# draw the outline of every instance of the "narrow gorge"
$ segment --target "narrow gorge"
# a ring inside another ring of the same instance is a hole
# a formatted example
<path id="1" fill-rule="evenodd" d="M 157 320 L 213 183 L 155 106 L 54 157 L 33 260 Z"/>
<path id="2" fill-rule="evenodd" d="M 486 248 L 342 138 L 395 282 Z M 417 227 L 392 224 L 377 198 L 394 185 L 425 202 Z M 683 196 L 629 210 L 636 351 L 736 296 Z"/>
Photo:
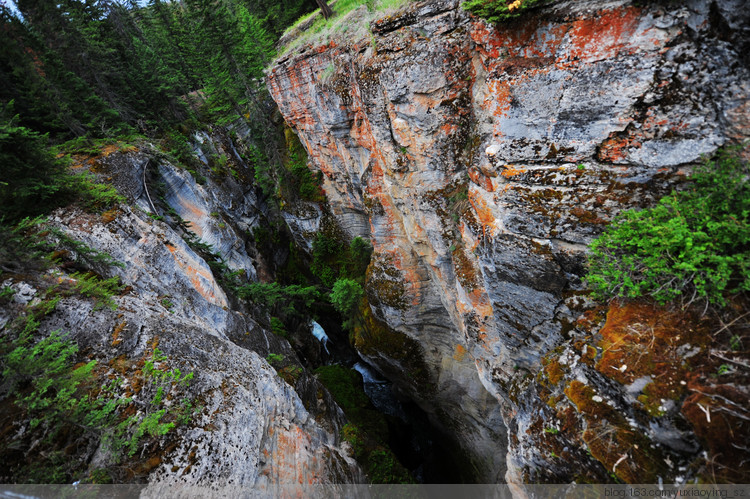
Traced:
<path id="1" fill-rule="evenodd" d="M 146 495 L 175 495 L 175 484 L 216 490 L 234 486 L 282 497 L 285 486 L 384 483 L 510 484 L 521 495 L 525 484 L 615 483 L 619 484 L 750 483 L 750 333 L 748 289 L 727 294 L 722 306 L 695 298 L 667 304 L 646 296 L 601 297 L 587 278 L 593 242 L 626 212 L 654 207 L 673 192 L 694 192 L 691 175 L 733 156 L 743 167 L 739 190 L 746 193 L 750 137 L 750 13 L 742 0 L 565 0 L 524 3 L 520 16 L 495 24 L 470 13 L 460 0 L 418 0 L 381 13 L 368 1 L 342 14 L 337 0 L 331 20 L 317 12 L 282 35 L 272 62 L 238 85 L 251 99 L 214 104 L 208 77 L 184 84 L 170 103 L 200 117 L 157 133 L 163 122 L 138 120 L 138 138 L 65 143 L 54 151 L 74 175 L 86 172 L 93 201 L 71 197 L 40 219 L 12 214 L 12 181 L 0 177 L 0 199 L 8 206 L 0 219 L 0 417 L 0 483 L 139 483 Z M 734 235 L 749 255 L 746 209 Z M 3 148 L 18 131 L 16 115 L 0 133 Z M 32 60 L 31 71 L 44 77 L 54 66 Z M 148 9 L 195 9 L 156 1 Z M 237 21 L 248 33 L 256 21 L 238 14 Z M 750 260 L 740 260 L 746 282 Z"/>
<path id="2" fill-rule="evenodd" d="M 332 211 L 349 236 L 369 237 L 375 250 L 367 275 L 367 324 L 356 333 L 355 344 L 362 355 L 428 412 L 435 424 L 458 441 L 470 462 L 474 479 L 484 483 L 600 481 L 611 471 L 622 481 L 650 483 L 684 476 L 702 444 L 684 423 L 700 424 L 693 396 L 654 419 L 636 401 L 656 373 L 619 371 L 633 354 L 608 352 L 613 327 L 649 328 L 649 321 L 615 324 L 616 304 L 608 310 L 609 324 L 600 330 L 607 307 L 591 301 L 582 280 L 587 246 L 621 210 L 648 206 L 679 183 L 687 168 L 723 145 L 748 138 L 747 14 L 737 2 L 644 3 L 600 1 L 559 2 L 497 28 L 464 12 L 455 0 L 417 3 L 403 13 L 372 22 L 370 36 L 297 49 L 281 57 L 268 72 L 269 89 L 287 123 L 295 129 L 310 156 L 311 167 L 324 173 L 324 187 Z M 623 415 L 597 430 L 597 412 Z M 655 312 L 635 306 L 624 314 L 647 317 Z M 673 351 L 692 349 L 690 341 L 674 339 Z M 596 431 L 613 433 L 606 448 Z M 659 325 L 679 332 L 676 323 Z"/>

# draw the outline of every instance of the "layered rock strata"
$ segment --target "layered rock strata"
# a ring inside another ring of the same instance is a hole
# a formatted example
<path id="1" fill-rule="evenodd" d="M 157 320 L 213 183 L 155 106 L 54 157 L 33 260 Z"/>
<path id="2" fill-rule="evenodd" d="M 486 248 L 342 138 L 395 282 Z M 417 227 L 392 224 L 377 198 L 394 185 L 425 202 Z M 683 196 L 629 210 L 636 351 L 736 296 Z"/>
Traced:
<path id="1" fill-rule="evenodd" d="M 129 201 L 99 216 L 73 208 L 58 210 L 49 217 L 49 223 L 73 239 L 122 263 L 122 267 L 96 264 L 90 269 L 104 277 L 119 276 L 123 288 L 120 295 L 113 297 L 115 308 L 103 307 L 77 293 L 62 299 L 41 323 L 40 334 L 61 330 L 110 378 L 118 376 L 135 399 L 139 396 L 143 365 L 157 347 L 166 357 L 164 368 L 194 374 L 185 394 L 199 409 L 187 421 L 157 440 L 153 439 L 141 455 L 128 462 L 130 474 L 119 479 L 212 487 L 245 487 L 249 490 L 275 490 L 279 485 L 361 483 L 366 479 L 338 438 L 346 418 L 323 386 L 300 366 L 286 381 L 264 360 L 271 352 L 292 366 L 301 365 L 289 343 L 263 328 L 253 317 L 253 311 L 231 303 L 207 261 L 187 243 L 179 232 L 152 212 L 155 180 L 163 180 L 162 200 L 184 216 L 185 223 L 203 238 L 203 244 L 215 243 L 227 261 L 255 273 L 244 245 L 222 245 L 224 240 L 243 241 L 235 229 L 250 230 L 264 208 L 236 182 L 227 181 L 221 188 L 210 181 L 198 186 L 188 173 L 147 152 L 130 151 L 110 153 L 89 161 L 87 165 L 116 185 Z M 37 304 L 50 284 L 73 285 L 78 277 L 61 269 L 53 273 L 28 272 L 9 276 L 3 285 L 19 292 L 3 315 L 2 327 L 28 304 Z M 87 461 L 91 470 L 113 466 L 103 445 L 92 455 L 71 457 Z M 143 168 L 147 167 L 161 177 L 146 183 Z M 232 225 L 218 226 L 220 219 L 232 220 Z"/>
<path id="2" fill-rule="evenodd" d="M 570 481 L 583 474 L 597 481 L 612 473 L 625 480 L 677 479 L 687 473 L 672 462 L 688 463 L 697 453 L 690 433 L 674 430 L 671 447 L 653 427 L 672 423 L 633 415 L 632 401 L 610 396 L 607 406 L 628 416 L 629 432 L 646 435 L 643 445 L 668 449 L 656 467 L 629 460 L 635 442 L 611 459 L 588 442 L 561 439 L 556 451 L 542 441 L 560 431 L 544 425 L 556 421 L 554 401 L 548 401 L 537 375 L 576 338 L 592 332 L 579 326 L 591 304 L 582 291 L 586 246 L 621 210 L 646 206 L 674 187 L 702 156 L 748 135 L 748 14 L 736 1 L 642 2 L 592 0 L 554 3 L 497 28 L 464 12 L 455 0 L 412 3 L 404 12 L 371 23 L 371 37 L 308 47 L 279 59 L 267 76 L 268 88 L 287 122 L 297 132 L 313 167 L 324 173 L 324 187 L 334 214 L 351 236 L 368 236 L 376 248 L 368 275 L 369 309 L 364 311 L 369 327 L 359 333 L 356 343 L 365 356 L 432 415 L 432 419 L 460 442 L 481 482 Z M 598 397 L 596 389 L 621 395 L 626 389 L 605 374 L 578 370 L 572 375 L 584 387 L 568 384 L 563 399 L 572 408 L 570 428 L 593 429 L 580 397 Z M 566 365 L 579 365 L 580 352 L 565 359 Z"/>

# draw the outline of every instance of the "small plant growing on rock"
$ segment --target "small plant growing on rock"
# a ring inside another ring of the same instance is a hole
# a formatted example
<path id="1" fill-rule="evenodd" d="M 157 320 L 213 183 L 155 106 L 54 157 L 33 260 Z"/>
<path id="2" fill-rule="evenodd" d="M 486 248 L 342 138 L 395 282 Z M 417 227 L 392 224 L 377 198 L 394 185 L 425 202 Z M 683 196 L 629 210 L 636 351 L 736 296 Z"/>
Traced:
<path id="1" fill-rule="evenodd" d="M 713 160 L 696 169 L 691 178 L 692 184 L 685 190 L 673 193 L 663 198 L 652 208 L 640 211 L 631 210 L 621 214 L 601 237 L 591 244 L 590 266 L 587 281 L 599 298 L 651 296 L 662 304 L 677 299 L 687 305 L 700 298 L 720 306 L 726 304 L 725 293 L 750 292 L 750 184 L 747 180 L 750 169 L 735 151 L 723 151 Z"/>
<path id="2" fill-rule="evenodd" d="M 283 355 L 273 353 L 269 353 L 266 358 L 267 362 L 272 365 L 281 363 L 284 359 Z"/>
<path id="3" fill-rule="evenodd" d="M 478 16 L 483 18 L 492 23 L 502 23 L 521 16 L 525 10 L 550 2 L 554 0 L 468 0 L 463 4 L 463 8 Z"/>

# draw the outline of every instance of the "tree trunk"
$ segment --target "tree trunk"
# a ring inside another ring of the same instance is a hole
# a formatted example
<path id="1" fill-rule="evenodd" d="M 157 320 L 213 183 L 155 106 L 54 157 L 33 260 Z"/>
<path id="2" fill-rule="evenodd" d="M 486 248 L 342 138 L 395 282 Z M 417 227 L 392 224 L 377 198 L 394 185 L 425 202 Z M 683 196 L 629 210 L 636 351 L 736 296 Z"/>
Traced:
<path id="1" fill-rule="evenodd" d="M 326 0 L 316 0 L 321 12 L 326 20 L 333 16 L 333 12 L 331 8 L 327 4 Z"/>

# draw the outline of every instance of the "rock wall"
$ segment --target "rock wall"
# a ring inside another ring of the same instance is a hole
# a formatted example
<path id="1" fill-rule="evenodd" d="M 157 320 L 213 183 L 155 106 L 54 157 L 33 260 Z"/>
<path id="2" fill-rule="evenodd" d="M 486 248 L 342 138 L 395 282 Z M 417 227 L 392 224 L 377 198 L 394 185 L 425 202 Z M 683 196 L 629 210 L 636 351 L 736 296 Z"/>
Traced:
<path id="1" fill-rule="evenodd" d="M 122 377 L 137 397 L 143 363 L 157 346 L 168 357 L 169 367 L 195 374 L 187 394 L 202 410 L 143 451 L 146 455 L 126 463 L 124 475 L 116 478 L 165 485 L 177 483 L 208 487 L 238 485 L 260 490 L 279 485 L 306 484 L 363 483 L 365 476 L 339 440 L 339 431 L 346 421 L 342 411 L 321 384 L 301 367 L 285 381 L 265 359 L 270 352 L 282 357 L 287 365 L 301 365 L 289 343 L 260 326 L 252 311 L 231 303 L 208 263 L 171 224 L 155 216 L 149 196 L 156 200 L 155 185 L 163 181 L 159 213 L 165 205 L 182 214 L 205 244 L 214 244 L 227 261 L 255 271 L 238 229 L 249 230 L 264 208 L 251 192 L 244 192 L 239 182 L 226 180 L 220 188 L 211 180 L 199 186 L 189 174 L 148 151 L 109 152 L 88 162 L 88 166 L 114 184 L 129 199 L 115 209 L 98 216 L 72 207 L 55 211 L 48 222 L 74 239 L 123 263 L 123 268 L 96 264 L 92 270 L 105 277 L 119 276 L 125 290 L 114 298 L 116 309 L 96 307 L 94 302 L 80 295 L 65 297 L 39 326 L 42 334 L 57 330 L 69 333 L 80 349 L 112 376 Z M 15 304 L 3 312 L 1 328 L 26 304 L 42 296 L 51 278 L 63 282 L 76 279 L 62 268 L 54 275 L 32 271 L 10 276 L 3 284 L 18 292 Z M 110 466 L 106 450 L 100 448 L 94 455 L 70 456 L 90 463 L 90 469 Z M 147 164 L 154 177 L 144 186 L 143 169 Z M 232 222 L 220 227 L 217 223 L 222 219 Z M 223 245 L 228 239 L 241 244 Z"/>
<path id="2" fill-rule="evenodd" d="M 618 453 L 600 451 L 594 438 L 558 437 L 560 423 L 575 431 L 593 430 L 594 413 L 583 403 L 601 391 L 613 394 L 606 402 L 614 412 L 633 414 L 633 402 L 623 399 L 624 382 L 599 371 L 564 370 L 573 378 L 548 401 L 543 378 L 550 365 L 578 366 L 586 355 L 602 356 L 601 343 L 582 348 L 580 339 L 596 333 L 600 321 L 582 286 L 586 246 L 621 210 L 649 205 L 679 182 L 691 165 L 724 144 L 749 137 L 748 14 L 739 1 L 637 2 L 621 0 L 562 1 L 528 12 L 520 19 L 496 28 L 462 11 L 456 0 L 411 3 L 403 12 L 371 23 L 371 36 L 360 40 L 335 40 L 281 57 L 267 74 L 268 86 L 283 115 L 308 151 L 312 167 L 321 170 L 331 209 L 350 236 L 368 236 L 376 249 L 368 275 L 367 325 L 356 337 L 358 349 L 432 415 L 433 420 L 456 438 L 471 461 L 477 481 L 492 482 L 607 480 L 609 472 L 626 481 L 677 480 L 691 474 L 684 465 L 698 455 L 692 437 L 674 430 L 671 448 L 653 427 L 672 423 L 628 415 L 623 431 L 646 436 L 640 447 L 631 441 Z M 641 447 L 668 448 L 658 465 L 647 466 L 633 457 Z"/>

